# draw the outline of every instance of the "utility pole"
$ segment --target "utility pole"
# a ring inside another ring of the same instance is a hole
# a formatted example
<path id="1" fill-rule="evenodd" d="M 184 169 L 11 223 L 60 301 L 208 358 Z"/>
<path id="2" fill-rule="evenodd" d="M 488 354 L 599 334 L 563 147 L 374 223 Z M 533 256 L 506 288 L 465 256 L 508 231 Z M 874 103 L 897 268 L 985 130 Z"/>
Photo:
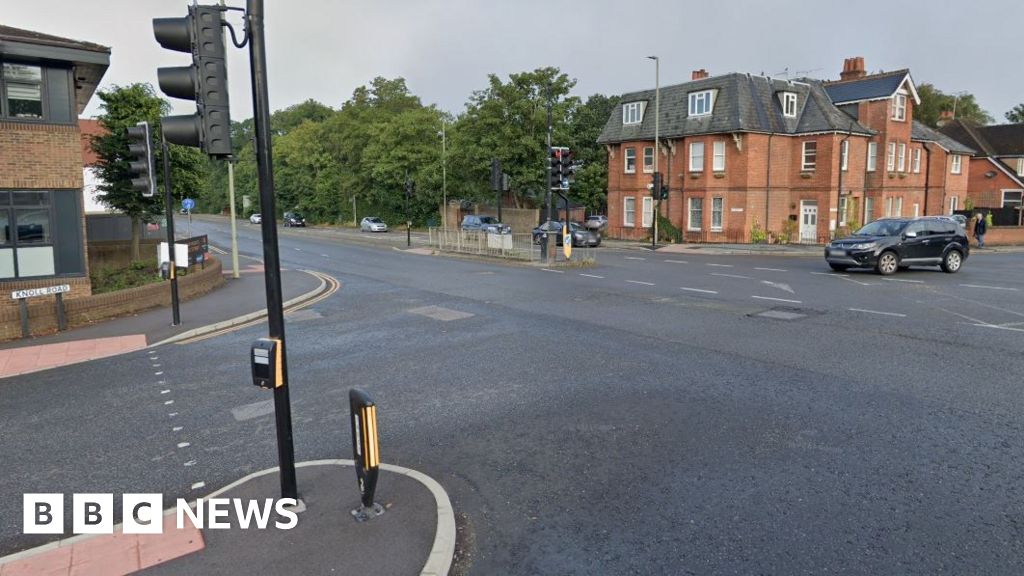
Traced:
<path id="1" fill-rule="evenodd" d="M 446 187 L 446 123 L 444 118 L 442 118 L 442 177 L 443 199 L 442 219 L 443 225 L 443 229 L 447 232 L 447 213 L 448 209 Z"/>
<path id="2" fill-rule="evenodd" d="M 548 88 L 547 111 L 547 155 L 544 162 L 549 164 L 552 152 L 552 107 L 551 88 L 549 84 Z M 553 221 L 552 200 L 552 188 L 553 184 L 550 180 L 550 166 L 544 171 L 549 176 L 545 179 L 548 180 L 546 200 L 547 206 L 547 222 Z M 548 232 L 544 252 L 546 256 L 547 264 L 552 265 L 555 259 L 554 248 L 555 241 Z"/>
<path id="3" fill-rule="evenodd" d="M 263 244 L 269 337 L 278 341 L 281 348 L 280 365 L 281 385 L 274 388 L 274 398 L 282 498 L 298 498 L 295 465 L 287 366 L 279 252 L 275 216 L 275 201 L 270 130 L 270 120 L 263 16 L 264 12 L 264 0 L 247 0 L 246 14 L 249 43 L 256 144 L 256 152 L 261 200 Z"/>
<path id="4" fill-rule="evenodd" d="M 648 56 L 648 58 L 654 60 L 656 65 L 656 83 L 655 116 L 655 141 L 653 169 L 655 174 L 658 174 L 659 168 L 660 144 L 659 137 L 660 104 L 660 60 L 658 56 Z M 653 189 L 659 187 L 652 187 L 652 250 L 656 249 L 657 236 L 658 230 L 658 208 L 661 193 L 660 189 Z M 660 183 L 660 177 L 656 180 Z"/>
<path id="5" fill-rule="evenodd" d="M 172 193 L 172 188 L 169 152 L 166 138 L 161 129 L 161 138 L 163 162 L 163 167 L 168 246 L 168 273 L 171 284 L 172 316 L 172 326 L 177 326 L 181 324 L 179 305 L 179 299 L 176 270 L 174 234 L 174 219 L 173 215 L 174 209 Z"/>

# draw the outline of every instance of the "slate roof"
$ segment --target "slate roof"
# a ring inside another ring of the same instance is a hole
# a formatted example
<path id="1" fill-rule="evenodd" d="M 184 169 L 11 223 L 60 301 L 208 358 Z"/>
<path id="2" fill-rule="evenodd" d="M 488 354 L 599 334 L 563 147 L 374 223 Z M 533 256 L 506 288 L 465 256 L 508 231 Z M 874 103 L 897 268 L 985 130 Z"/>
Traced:
<path id="1" fill-rule="evenodd" d="M 873 75 L 858 79 L 850 80 L 829 82 L 823 85 L 826 91 L 833 102 L 838 104 L 868 100 L 888 98 L 894 95 L 909 73 L 908 69 L 904 69 L 886 73 Z"/>
<path id="2" fill-rule="evenodd" d="M 912 124 L 912 131 L 911 140 L 918 141 L 934 142 L 951 153 L 970 155 L 975 155 L 977 151 L 946 135 L 933 129 L 915 119 Z"/>
<path id="3" fill-rule="evenodd" d="M 1024 124 L 1009 124 L 986 126 L 980 126 L 958 120 L 954 120 L 939 129 L 943 134 L 974 146 L 986 156 L 1024 156 Z"/>
<path id="4" fill-rule="evenodd" d="M 796 134 L 851 131 L 856 134 L 871 135 L 875 133 L 835 107 L 824 90 L 820 81 L 814 80 L 790 81 L 737 73 L 733 73 L 660 88 L 659 137 L 674 138 L 703 134 L 747 132 Z M 610 143 L 634 140 L 654 140 L 655 89 L 623 94 L 598 139 L 598 143 Z M 715 90 L 713 114 L 688 118 L 688 93 Z M 646 102 L 646 106 L 642 122 L 634 125 L 623 125 L 622 120 L 623 105 L 638 101 Z M 797 93 L 797 116 L 789 119 L 782 114 L 781 92 Z"/>
<path id="5" fill-rule="evenodd" d="M 0 25 L 0 43 L 7 41 L 75 49 L 110 54 L 110 48 L 99 44 L 83 41 L 75 40 L 7 26 Z"/>

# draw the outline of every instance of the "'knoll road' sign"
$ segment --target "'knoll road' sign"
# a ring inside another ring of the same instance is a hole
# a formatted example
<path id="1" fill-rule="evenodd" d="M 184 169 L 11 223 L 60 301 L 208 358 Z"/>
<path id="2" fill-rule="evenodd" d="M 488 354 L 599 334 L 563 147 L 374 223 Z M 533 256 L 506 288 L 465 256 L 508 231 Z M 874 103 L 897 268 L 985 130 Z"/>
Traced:
<path id="1" fill-rule="evenodd" d="M 12 294 L 12 300 L 57 294 L 70 292 L 71 286 L 66 284 L 62 285 L 48 287 L 13 291 Z"/>

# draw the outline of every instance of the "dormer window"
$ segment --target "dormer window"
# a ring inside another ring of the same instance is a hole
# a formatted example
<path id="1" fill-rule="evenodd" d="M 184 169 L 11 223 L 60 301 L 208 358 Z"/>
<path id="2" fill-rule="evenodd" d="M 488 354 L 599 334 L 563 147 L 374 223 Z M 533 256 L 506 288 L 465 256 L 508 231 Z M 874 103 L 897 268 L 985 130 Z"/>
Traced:
<path id="1" fill-rule="evenodd" d="M 626 125 L 638 124 L 642 122 L 645 106 L 645 102 L 639 101 L 623 104 L 623 124 Z"/>
<path id="2" fill-rule="evenodd" d="M 797 94 L 789 92 L 785 92 L 783 95 L 783 113 L 785 117 L 795 118 L 797 115 Z"/>
<path id="3" fill-rule="evenodd" d="M 893 97 L 892 112 L 892 119 L 898 121 L 905 121 L 906 117 L 906 106 L 907 98 L 906 94 L 898 93 Z"/>
<path id="4" fill-rule="evenodd" d="M 714 102 L 714 94 L 712 90 L 705 90 L 707 91 L 693 92 L 689 94 L 689 99 L 688 116 L 692 117 L 697 116 L 711 115 Z"/>

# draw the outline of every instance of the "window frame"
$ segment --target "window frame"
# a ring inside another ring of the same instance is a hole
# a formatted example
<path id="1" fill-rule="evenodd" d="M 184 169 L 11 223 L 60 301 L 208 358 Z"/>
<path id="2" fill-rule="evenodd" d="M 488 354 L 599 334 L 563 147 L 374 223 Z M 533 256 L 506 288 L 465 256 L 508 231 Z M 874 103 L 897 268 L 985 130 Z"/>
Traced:
<path id="1" fill-rule="evenodd" d="M 642 198 L 641 228 L 649 228 L 653 227 L 654 215 L 654 200 L 652 196 L 648 195 L 644 195 Z"/>
<path id="2" fill-rule="evenodd" d="M 1017 159 L 1017 175 L 1020 176 L 1024 176 L 1024 157 L 1021 157 Z"/>
<path id="3" fill-rule="evenodd" d="M 801 167 L 801 171 L 807 172 L 816 170 L 817 140 L 808 140 L 802 142 Z M 808 163 L 808 152 L 811 152 L 812 161 Z M 809 151 L 809 144 L 813 149 Z"/>
<path id="4" fill-rule="evenodd" d="M 906 172 L 906 144 L 902 142 L 898 144 L 897 169 L 898 172 Z"/>
<path id="5" fill-rule="evenodd" d="M 48 70 L 46 66 L 31 62 L 26 62 L 15 59 L 0 59 L 0 120 L 17 122 L 34 123 L 46 123 L 50 117 L 48 91 Z M 39 117 L 16 117 L 11 115 L 8 97 L 8 83 L 27 85 L 38 85 L 40 94 L 40 104 L 41 112 Z M 4 64 L 10 64 L 35 67 L 40 70 L 40 79 L 38 84 L 34 82 L 18 81 L 9 82 L 4 73 Z M 71 102 L 74 102 L 73 96 Z"/>
<path id="6" fill-rule="evenodd" d="M 710 231 L 713 232 L 719 232 L 723 231 L 724 223 L 724 197 L 712 197 Z M 715 224 L 716 214 L 718 221 L 717 225 Z"/>
<path id="7" fill-rule="evenodd" d="M 839 197 L 838 214 L 838 226 L 843 226 L 847 224 L 848 197 L 842 195 Z"/>
<path id="8" fill-rule="evenodd" d="M 797 117 L 797 109 L 798 97 L 796 93 L 790 92 L 783 92 L 783 113 L 784 117 L 793 118 Z"/>
<path id="9" fill-rule="evenodd" d="M 688 166 L 691 173 L 704 171 L 705 153 L 705 143 L 701 141 L 689 143 L 689 159 Z M 695 167 L 694 160 L 694 146 L 700 146 L 700 163 Z"/>
<path id="10" fill-rule="evenodd" d="M 635 228 L 635 196 L 625 196 L 623 199 L 623 227 Z"/>
<path id="11" fill-rule="evenodd" d="M 896 142 L 889 142 L 887 145 L 887 159 L 886 164 L 888 173 L 895 171 L 896 163 Z"/>
<path id="12" fill-rule="evenodd" d="M 872 221 L 873 221 L 874 205 L 874 197 L 866 196 L 864 199 L 864 226 Z"/>
<path id="13" fill-rule="evenodd" d="M 56 240 L 58 233 L 56 226 L 56 201 L 53 194 L 60 188 L 46 189 L 0 188 L 0 192 L 8 195 L 6 204 L 0 203 L 0 212 L 6 213 L 11 236 L 8 242 L 0 244 L 0 250 L 11 250 L 13 262 L 14 277 L 0 278 L 0 281 L 8 281 L 31 280 L 79 275 L 75 274 L 63 274 L 56 271 L 57 255 L 54 251 L 54 259 L 55 273 L 51 275 L 31 276 L 21 276 L 18 263 L 18 249 L 46 248 L 57 249 Z M 19 242 L 17 210 L 47 210 L 47 242 Z M 23 192 L 44 193 L 46 200 L 45 204 L 20 206 L 14 203 L 14 194 Z"/>
<path id="14" fill-rule="evenodd" d="M 921 148 L 919 147 L 914 149 L 913 159 L 912 166 L 913 166 L 912 170 L 914 174 L 920 173 L 921 167 Z"/>
<path id="15" fill-rule="evenodd" d="M 636 101 L 623 104 L 623 108 L 622 125 L 634 125 L 642 123 L 645 109 L 646 102 L 642 101 Z"/>
<path id="16" fill-rule="evenodd" d="M 877 164 L 878 142 L 869 142 L 868 145 L 867 153 L 866 172 L 875 172 L 877 169 Z"/>
<path id="17" fill-rule="evenodd" d="M 953 215 L 957 209 L 959 205 L 959 200 L 958 196 L 950 196 L 949 215 Z"/>
<path id="18" fill-rule="evenodd" d="M 712 172 L 724 172 L 726 168 L 726 142 L 723 140 L 715 140 L 713 143 L 713 159 Z M 719 158 L 721 162 L 719 165 Z"/>
<path id="19" fill-rule="evenodd" d="M 1001 208 L 1014 207 L 1019 207 L 1024 206 L 1024 190 L 1016 189 L 1005 189 L 1001 191 Z M 1018 197 L 1017 201 L 1012 203 L 1008 207 L 1007 202 L 1007 194 L 1016 194 Z"/>
<path id="20" fill-rule="evenodd" d="M 688 117 L 699 117 L 712 115 L 714 106 L 714 90 L 708 89 L 688 93 Z M 697 111 L 699 107 L 702 111 Z"/>
<path id="21" fill-rule="evenodd" d="M 636 151 L 635 147 L 625 147 L 623 156 L 624 158 L 624 173 L 629 174 L 636 174 Z M 632 160 L 632 170 L 630 166 Z"/>
<path id="22" fill-rule="evenodd" d="M 951 158 L 951 168 L 950 173 L 958 175 L 962 173 L 962 156 L 959 154 L 953 154 Z"/>
<path id="23" fill-rule="evenodd" d="M 895 121 L 906 121 L 907 94 L 898 92 L 893 97 L 893 106 L 891 119 Z"/>
<path id="24" fill-rule="evenodd" d="M 703 212 L 703 197 L 691 197 L 687 199 L 687 230 L 697 232 L 701 231 Z M 694 219 L 693 217 L 696 210 L 698 216 L 696 226 L 694 226 Z"/>
<path id="25" fill-rule="evenodd" d="M 849 141 L 850 140 L 846 139 L 841 142 L 840 159 L 840 169 L 843 171 L 848 171 L 849 163 Z"/>
<path id="26" fill-rule="evenodd" d="M 654 173 L 654 146 L 644 146 L 643 149 L 643 173 Z M 650 152 L 650 163 L 648 163 L 648 152 Z"/>

